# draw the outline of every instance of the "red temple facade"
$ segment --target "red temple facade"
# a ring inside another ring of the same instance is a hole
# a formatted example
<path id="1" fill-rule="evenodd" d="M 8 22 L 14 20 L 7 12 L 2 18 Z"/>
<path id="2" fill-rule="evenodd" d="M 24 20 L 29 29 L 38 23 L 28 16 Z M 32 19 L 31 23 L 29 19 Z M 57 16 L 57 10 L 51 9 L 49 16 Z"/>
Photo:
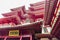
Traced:
<path id="1" fill-rule="evenodd" d="M 60 40 L 60 1 L 58 0 L 45 0 L 47 1 L 37 2 L 39 3 L 30 4 L 29 10 L 27 10 L 26 11 L 25 6 L 23 6 L 15 8 L 9 9 L 12 11 L 10 12 L 1 14 L 5 17 L 1 19 L 0 20 L 0 27 L 1 25 L 0 30 L 0 39 L 3 40 L 40 40 L 42 38 L 49 38 L 47 39 L 52 40 L 54 38 L 58 38 L 56 39 Z M 50 27 L 51 29 L 51 30 L 49 33 L 48 31 Z M 43 28 L 45 33 L 45 35 L 43 32 L 42 34 Z M 5 26 L 5 25 L 11 25 L 6 27 Z M 4 33 L 3 34 L 3 32 L 4 32 Z"/>

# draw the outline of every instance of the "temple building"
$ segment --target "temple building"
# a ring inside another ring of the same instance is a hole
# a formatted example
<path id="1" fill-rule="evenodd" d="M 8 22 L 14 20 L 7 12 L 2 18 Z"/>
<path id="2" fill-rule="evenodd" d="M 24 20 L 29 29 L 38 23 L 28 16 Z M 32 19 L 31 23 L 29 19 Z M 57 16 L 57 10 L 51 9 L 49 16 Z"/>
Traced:
<path id="1" fill-rule="evenodd" d="M 5 13 L 1 14 L 5 17 L 4 18 L 0 18 L 0 40 L 60 40 L 60 0 L 46 0 L 44 1 L 39 2 L 35 3 L 29 5 L 31 6 L 27 9 L 29 10 L 26 10 L 25 5 L 18 7 L 10 9 L 12 11 L 10 12 Z"/>

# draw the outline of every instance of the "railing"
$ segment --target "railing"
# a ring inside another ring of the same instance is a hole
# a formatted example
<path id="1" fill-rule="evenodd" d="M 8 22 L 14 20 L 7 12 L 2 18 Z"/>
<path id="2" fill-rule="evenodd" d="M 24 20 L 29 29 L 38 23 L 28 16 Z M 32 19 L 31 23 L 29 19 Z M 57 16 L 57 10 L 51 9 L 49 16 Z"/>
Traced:
<path id="1" fill-rule="evenodd" d="M 0 36 L 0 40 L 32 40 L 32 35 L 22 35 L 20 36 Z"/>

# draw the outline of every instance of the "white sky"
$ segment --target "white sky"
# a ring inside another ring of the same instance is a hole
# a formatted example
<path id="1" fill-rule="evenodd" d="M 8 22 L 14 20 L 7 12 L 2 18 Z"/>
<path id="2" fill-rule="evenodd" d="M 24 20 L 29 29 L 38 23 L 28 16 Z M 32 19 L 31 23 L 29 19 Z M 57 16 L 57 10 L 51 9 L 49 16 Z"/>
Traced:
<path id="1" fill-rule="evenodd" d="M 41 1 L 45 1 L 43 0 L 0 0 L 0 18 L 4 17 L 1 15 L 3 13 L 10 12 L 10 9 L 13 8 L 19 7 L 25 5 L 27 7 L 29 7 L 30 2 L 31 3 L 35 3 Z"/>

